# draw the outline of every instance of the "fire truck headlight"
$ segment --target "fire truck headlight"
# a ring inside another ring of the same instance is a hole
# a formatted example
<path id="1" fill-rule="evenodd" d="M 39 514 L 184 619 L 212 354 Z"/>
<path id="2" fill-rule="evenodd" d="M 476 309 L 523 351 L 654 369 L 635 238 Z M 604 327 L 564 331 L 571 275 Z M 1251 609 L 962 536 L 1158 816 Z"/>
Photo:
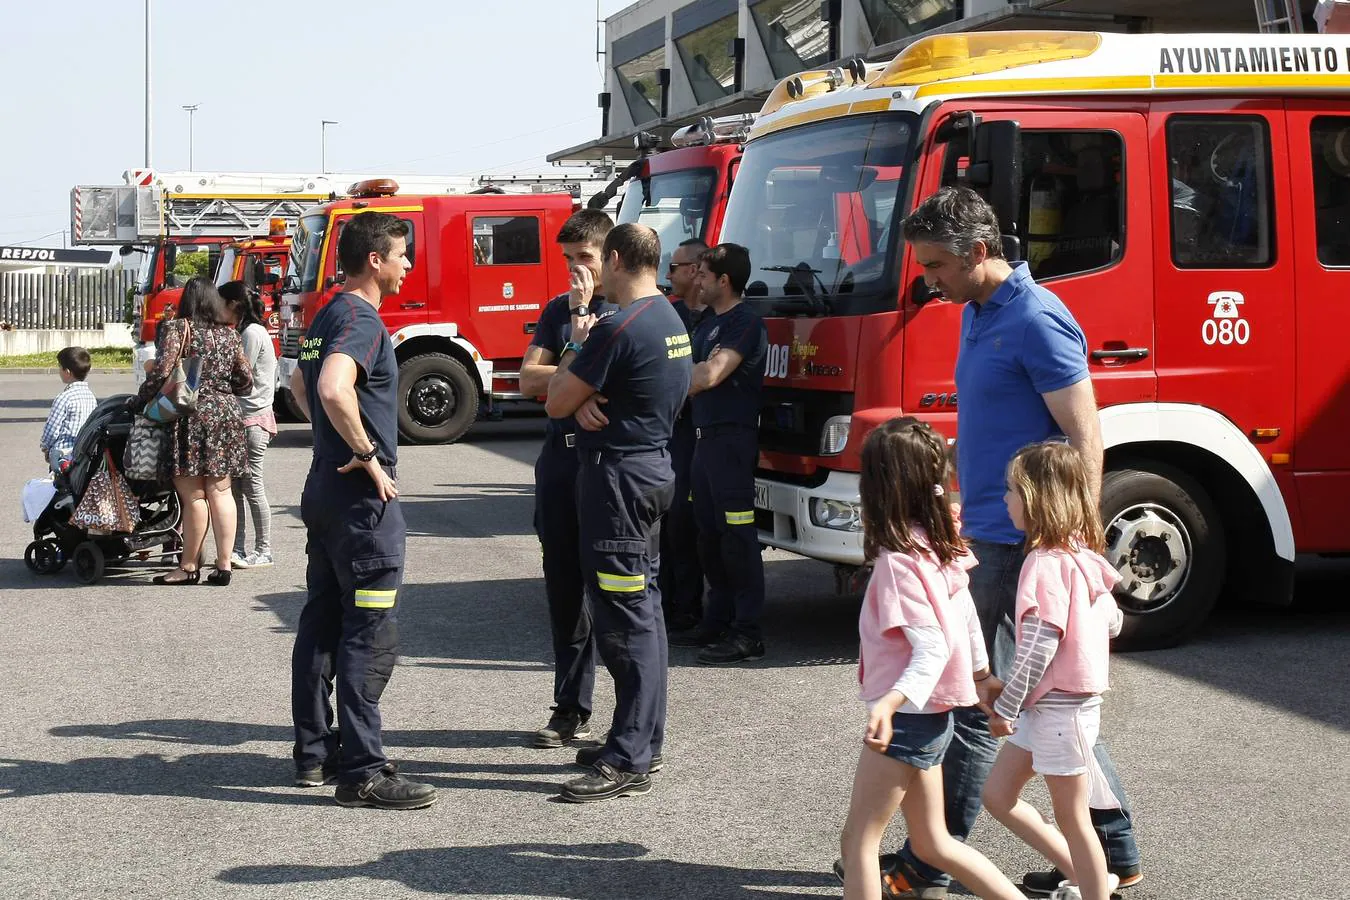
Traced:
<path id="1" fill-rule="evenodd" d="M 860 532 L 862 528 L 860 508 L 857 503 L 826 498 L 811 498 L 810 514 L 813 524 L 820 527 L 843 531 Z"/>
<path id="2" fill-rule="evenodd" d="M 851 424 L 851 416 L 834 416 L 827 420 L 822 431 L 820 450 L 821 456 L 839 455 L 846 447 Z"/>

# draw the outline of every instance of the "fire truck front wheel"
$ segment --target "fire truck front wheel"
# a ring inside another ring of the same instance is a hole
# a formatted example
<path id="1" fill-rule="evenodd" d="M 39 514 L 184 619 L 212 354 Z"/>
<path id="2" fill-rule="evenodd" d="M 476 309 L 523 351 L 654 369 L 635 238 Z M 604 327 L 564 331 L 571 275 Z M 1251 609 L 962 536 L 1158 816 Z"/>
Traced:
<path id="1" fill-rule="evenodd" d="M 479 390 L 473 378 L 461 362 L 444 353 L 425 353 L 410 358 L 401 364 L 399 370 L 399 429 L 404 438 L 415 443 L 451 443 L 462 437 L 476 420 L 479 402 Z"/>
<path id="2" fill-rule="evenodd" d="M 1167 465 L 1150 461 L 1105 473 L 1102 488 L 1102 510 L 1106 531 L 1106 557 L 1124 576 L 1114 593 L 1124 616 L 1123 631 L 1113 644 L 1119 650 L 1156 649 L 1180 644 L 1207 619 L 1219 596 L 1225 569 L 1225 541 L 1223 527 L 1214 504 L 1202 486 L 1186 474 Z"/>

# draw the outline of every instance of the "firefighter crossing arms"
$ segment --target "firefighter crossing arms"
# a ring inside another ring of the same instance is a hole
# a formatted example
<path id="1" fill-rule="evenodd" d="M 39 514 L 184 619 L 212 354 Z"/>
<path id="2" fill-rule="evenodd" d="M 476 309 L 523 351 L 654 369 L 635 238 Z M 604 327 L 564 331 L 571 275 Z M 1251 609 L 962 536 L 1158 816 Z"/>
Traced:
<path id="1" fill-rule="evenodd" d="M 1180 47 L 1161 46 L 1158 74 L 1318 74 L 1350 71 L 1350 46 L 1341 51 L 1333 46 L 1248 46 Z"/>

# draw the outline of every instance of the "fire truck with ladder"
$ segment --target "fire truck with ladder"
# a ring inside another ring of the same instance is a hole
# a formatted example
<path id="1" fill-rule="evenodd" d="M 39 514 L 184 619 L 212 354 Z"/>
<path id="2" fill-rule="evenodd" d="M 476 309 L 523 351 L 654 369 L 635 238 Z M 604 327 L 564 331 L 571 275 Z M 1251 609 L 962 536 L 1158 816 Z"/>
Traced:
<path id="1" fill-rule="evenodd" d="M 306 212 L 293 232 L 288 287 L 297 296 L 291 317 L 282 316 L 279 386 L 289 405 L 290 374 L 295 370 L 307 322 L 341 289 L 344 277 L 337 255 L 338 236 L 352 216 L 374 210 L 401 217 L 409 228 L 408 255 L 414 264 L 398 295 L 386 299 L 380 311 L 393 340 L 400 373 L 398 420 L 402 439 L 422 443 L 448 443 L 459 439 L 483 413 L 501 409 L 503 404 L 536 402 L 519 392 L 519 363 L 543 304 L 568 288 L 568 274 L 552 240 L 566 219 L 613 180 L 616 164 L 610 159 L 580 173 L 481 175 L 432 193 L 422 184 L 394 178 L 368 178 L 350 186 L 347 195 Z"/>
<path id="2" fill-rule="evenodd" d="M 1350 413 L 1350 386 L 1338 330 L 1328 326 L 1327 300 L 1350 290 L 1350 49 L 1328 34 L 1120 34 L 1046 31 L 952 34 L 921 38 L 888 62 L 853 61 L 785 78 L 773 89 L 730 167 L 700 155 L 712 146 L 685 149 L 687 167 L 735 174 L 721 229 L 704 238 L 744 244 L 755 265 L 746 297 L 765 317 L 770 336 L 755 492 L 761 542 L 835 564 L 844 584 L 863 562 L 857 476 L 862 438 L 893 415 L 916 414 L 957 440 L 954 372 L 963 304 L 935 295 L 898 231 L 901 218 L 941 185 L 966 183 L 987 197 L 1000 215 L 1006 254 L 1066 301 L 1085 331 L 1106 449 L 1102 504 L 1110 560 L 1124 576 L 1116 594 L 1127 618 L 1120 645 L 1139 649 L 1180 643 L 1204 621 L 1222 594 L 1291 603 L 1295 554 L 1350 552 L 1350 444 L 1342 435 Z"/>

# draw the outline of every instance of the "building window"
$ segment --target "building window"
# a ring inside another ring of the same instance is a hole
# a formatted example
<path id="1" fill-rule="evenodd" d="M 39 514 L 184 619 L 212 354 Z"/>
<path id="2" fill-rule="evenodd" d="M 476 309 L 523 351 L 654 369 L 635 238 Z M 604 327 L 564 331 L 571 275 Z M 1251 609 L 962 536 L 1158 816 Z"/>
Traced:
<path id="1" fill-rule="evenodd" d="M 615 67 L 623 95 L 635 125 L 641 125 L 659 118 L 661 89 L 656 72 L 664 66 L 665 50 L 660 48 Z"/>
<path id="2" fill-rule="evenodd" d="M 675 44 L 697 102 L 701 104 L 717 100 L 732 93 L 734 88 L 734 60 L 729 51 L 731 43 L 738 35 L 738 17 L 734 13 L 675 38 Z"/>
<path id="3" fill-rule="evenodd" d="M 826 63 L 829 51 L 829 25 L 822 15 L 822 3 L 818 0 L 758 0 L 749 7 L 775 77 L 781 78 Z"/>
<path id="4" fill-rule="evenodd" d="M 509 217 L 479 217 L 473 219 L 473 252 L 475 265 L 517 265 L 538 264 L 541 260 L 541 252 L 539 218 L 532 216 L 513 216 Z"/>
<path id="5" fill-rule="evenodd" d="M 861 4 L 871 35 L 873 46 L 885 45 L 959 20 L 961 16 L 962 0 L 861 0 Z"/>
<path id="6" fill-rule="evenodd" d="M 1330 267 L 1350 267 L 1350 117 L 1317 116 L 1311 123 L 1312 172 L 1318 259 L 1324 265 Z"/>
<path id="7" fill-rule="evenodd" d="M 1173 261 L 1179 268 L 1262 268 L 1270 265 L 1275 256 L 1270 142 L 1266 119 L 1256 116 L 1180 115 L 1168 119 L 1166 134 L 1170 167 L 1171 229 Z"/>

